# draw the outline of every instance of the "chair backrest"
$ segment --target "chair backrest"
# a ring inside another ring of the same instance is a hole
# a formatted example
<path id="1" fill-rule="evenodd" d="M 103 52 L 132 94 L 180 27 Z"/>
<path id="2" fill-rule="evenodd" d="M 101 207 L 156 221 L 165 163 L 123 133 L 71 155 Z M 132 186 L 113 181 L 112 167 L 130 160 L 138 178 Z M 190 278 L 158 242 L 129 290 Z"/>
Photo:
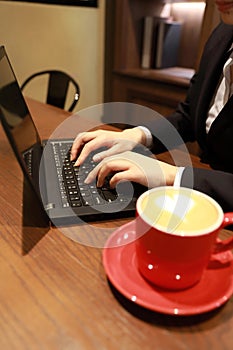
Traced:
<path id="1" fill-rule="evenodd" d="M 62 71 L 56 70 L 44 70 L 46 71 L 41 71 L 33 74 L 26 79 L 21 86 L 22 91 L 28 83 L 32 81 L 36 77 L 44 75 L 48 75 L 48 82 L 46 102 L 47 103 L 63 109 L 65 108 L 65 104 L 66 102 L 69 85 L 72 84 L 74 88 L 74 96 L 72 101 L 70 105 L 67 109 L 68 111 L 72 111 L 76 105 L 79 99 L 80 95 L 80 89 L 78 83 L 68 74 Z"/>

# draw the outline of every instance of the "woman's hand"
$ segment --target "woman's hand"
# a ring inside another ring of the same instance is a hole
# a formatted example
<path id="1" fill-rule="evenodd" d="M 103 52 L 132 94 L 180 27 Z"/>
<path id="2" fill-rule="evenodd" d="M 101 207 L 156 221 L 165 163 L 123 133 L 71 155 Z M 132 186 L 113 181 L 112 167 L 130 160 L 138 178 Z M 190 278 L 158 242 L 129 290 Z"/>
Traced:
<path id="1" fill-rule="evenodd" d="M 146 137 L 144 133 L 141 129 L 135 127 L 135 128 L 123 130 L 122 132 L 101 130 L 86 132 L 78 134 L 74 141 L 71 151 L 71 160 L 76 159 L 78 152 L 81 152 L 75 163 L 75 166 L 78 166 L 83 163 L 87 156 L 93 151 L 103 146 L 107 148 L 107 149 L 98 153 L 94 155 L 93 160 L 97 162 L 101 161 L 105 158 L 125 151 L 129 151 L 133 149 L 137 144 L 145 144 Z"/>
<path id="2" fill-rule="evenodd" d="M 104 183 L 104 179 L 109 173 L 114 173 L 109 183 L 112 188 L 116 187 L 117 183 L 124 181 L 133 181 L 150 188 L 167 185 L 173 185 L 178 167 L 159 161 L 152 157 L 148 157 L 134 152 L 127 151 L 116 155 L 108 157 L 103 160 L 89 173 L 84 183 L 92 183 L 97 177 L 97 187 L 101 187 Z"/>

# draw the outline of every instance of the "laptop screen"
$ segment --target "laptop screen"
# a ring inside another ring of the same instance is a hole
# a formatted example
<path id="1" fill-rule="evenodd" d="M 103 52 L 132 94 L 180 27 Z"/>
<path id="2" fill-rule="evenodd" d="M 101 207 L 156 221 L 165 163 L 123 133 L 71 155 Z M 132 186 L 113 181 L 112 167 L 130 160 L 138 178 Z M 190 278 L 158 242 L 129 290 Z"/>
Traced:
<path id="1" fill-rule="evenodd" d="M 2 45 L 0 48 L 0 113 L 2 124 L 14 151 L 24 171 L 29 172 L 23 156 L 26 152 L 36 145 L 41 145 L 41 141 L 33 121 L 22 94 L 16 78 L 6 53 L 5 49 Z"/>
<path id="2" fill-rule="evenodd" d="M 118 193 L 106 188 L 98 189 L 93 184 L 89 187 L 85 186 L 83 182 L 87 172 L 94 166 L 93 162 L 85 164 L 85 167 L 73 167 L 68 156 L 69 150 L 73 140 L 61 139 L 57 140 L 41 141 L 38 132 L 30 114 L 4 47 L 0 45 L 0 117 L 2 124 L 13 150 L 24 173 L 25 177 L 38 196 L 41 206 L 45 211 L 53 224 L 58 225 L 74 224 L 87 221 L 101 219 L 129 216 L 134 215 L 135 211 L 135 204 L 138 193 L 138 189 L 130 184 L 123 188 L 118 188 Z"/>

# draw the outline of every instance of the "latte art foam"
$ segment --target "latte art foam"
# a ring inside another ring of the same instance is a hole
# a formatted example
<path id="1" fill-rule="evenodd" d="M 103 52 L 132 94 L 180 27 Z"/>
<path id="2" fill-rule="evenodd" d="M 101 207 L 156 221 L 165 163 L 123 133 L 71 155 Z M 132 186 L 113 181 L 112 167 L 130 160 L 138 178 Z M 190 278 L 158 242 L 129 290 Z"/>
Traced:
<path id="1" fill-rule="evenodd" d="M 220 215 L 218 208 L 209 198 L 197 192 L 185 188 L 177 189 L 170 187 L 165 190 L 163 189 L 153 192 L 153 191 L 144 196 L 140 203 L 140 212 L 143 219 L 151 225 L 167 232 L 183 235 L 198 235 L 203 232 L 207 231 L 215 225 Z"/>

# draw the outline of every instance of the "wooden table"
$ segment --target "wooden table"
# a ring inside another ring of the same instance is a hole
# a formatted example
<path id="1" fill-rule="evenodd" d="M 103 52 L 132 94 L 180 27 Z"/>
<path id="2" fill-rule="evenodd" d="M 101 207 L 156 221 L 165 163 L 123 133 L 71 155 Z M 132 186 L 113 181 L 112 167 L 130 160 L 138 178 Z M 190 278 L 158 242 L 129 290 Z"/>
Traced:
<path id="1" fill-rule="evenodd" d="M 139 349 L 168 350 L 193 350 L 200 349 L 223 350 L 233 349 L 233 298 L 218 310 L 197 316 L 187 317 L 168 316 L 144 309 L 125 299 L 108 283 L 102 263 L 102 249 L 80 244 L 67 237 L 57 228 L 32 227 L 22 224 L 22 206 L 23 176 L 1 127 L 0 132 L 0 298 L 0 349 L 32 350 L 36 349 L 43 350 L 112 350 L 135 350 Z M 56 125 L 70 115 L 66 112 L 28 99 L 28 104 L 42 136 L 47 137 Z M 102 227 L 118 227 L 132 219 L 126 219 L 101 223 Z M 202 166 L 197 158 L 193 157 L 195 165 Z M 84 225 L 75 229 L 82 230 L 84 235 L 86 229 Z M 227 236 L 231 233 L 224 230 L 221 235 Z M 182 152 L 180 158 L 182 163 Z"/>

